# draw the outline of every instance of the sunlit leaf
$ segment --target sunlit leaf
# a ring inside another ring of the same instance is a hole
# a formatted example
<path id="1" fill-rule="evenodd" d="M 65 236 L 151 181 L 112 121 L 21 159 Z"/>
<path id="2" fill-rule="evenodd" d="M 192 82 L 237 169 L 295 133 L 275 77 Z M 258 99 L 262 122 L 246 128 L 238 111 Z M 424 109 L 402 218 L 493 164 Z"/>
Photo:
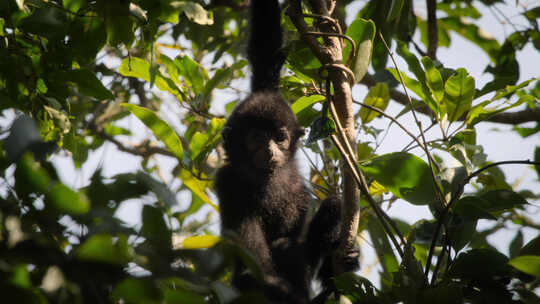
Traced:
<path id="1" fill-rule="evenodd" d="M 459 120 L 464 113 L 470 109 L 475 92 L 475 82 L 473 77 L 469 76 L 465 69 L 460 68 L 456 70 L 456 74 L 452 76 L 446 81 L 444 95 L 443 103 L 445 111 L 448 115 L 448 121 L 454 121 Z"/>
<path id="2" fill-rule="evenodd" d="M 152 77 L 152 71 L 150 63 L 145 60 L 135 57 L 129 57 L 122 60 L 121 65 L 118 72 L 124 76 L 133 77 L 139 78 L 151 83 L 155 84 L 157 88 L 163 91 L 166 91 L 174 95 L 177 99 L 182 100 L 182 97 L 179 91 L 176 87 L 174 81 L 164 77 L 159 71 L 155 70 L 154 73 L 154 77 Z"/>
<path id="3" fill-rule="evenodd" d="M 326 99 L 326 97 L 321 95 L 311 95 L 309 96 L 303 96 L 298 99 L 291 105 L 291 109 L 295 115 L 308 108 L 317 103 Z"/>
<path id="4" fill-rule="evenodd" d="M 418 59 L 408 48 L 406 43 L 398 41 L 398 45 L 396 49 L 397 53 L 406 61 L 410 71 L 415 75 L 420 84 L 422 94 L 420 95 L 416 92 L 425 104 L 429 106 L 432 111 L 437 112 L 438 106 L 436 102 L 431 95 L 431 93 L 427 85 L 426 74 L 422 68 Z"/>
<path id="5" fill-rule="evenodd" d="M 180 177 L 183 183 L 187 188 L 191 190 L 193 194 L 197 196 L 212 207 L 214 210 L 218 211 L 219 208 L 213 203 L 210 200 L 205 192 L 205 191 L 211 184 L 207 181 L 200 180 L 194 177 L 190 172 L 186 170 L 181 170 Z"/>
<path id="6" fill-rule="evenodd" d="M 122 106 L 128 110 L 143 122 L 153 133 L 158 139 L 162 141 L 165 145 L 179 160 L 183 160 L 183 149 L 182 144 L 178 136 L 174 130 L 165 122 L 158 117 L 155 113 L 148 109 L 136 105 L 124 103 L 123 102 Z"/>
<path id="7" fill-rule="evenodd" d="M 441 74 L 434 64 L 432 60 L 428 57 L 423 57 L 421 60 L 424 67 L 427 84 L 433 96 L 438 103 L 440 103 L 444 96 L 444 87 L 443 80 Z"/>
<path id="8" fill-rule="evenodd" d="M 356 54 L 353 54 L 354 58 L 354 61 L 352 65 L 352 69 L 355 77 L 355 81 L 358 82 L 362 79 L 367 72 L 371 59 L 373 44 L 375 33 L 375 25 L 373 21 L 358 18 L 352 22 L 347 29 L 346 35 L 350 37 L 355 41 L 356 47 Z M 349 42 L 346 42 L 347 44 L 343 50 L 344 58 L 348 59 L 351 49 Z"/>
<path id="9" fill-rule="evenodd" d="M 191 86 L 195 94 L 199 94 L 204 87 L 205 82 L 208 77 L 203 67 L 193 60 L 188 56 L 179 56 L 175 58 L 174 63 L 178 70 L 178 73 L 181 75 L 188 86 Z"/>
<path id="10" fill-rule="evenodd" d="M 211 13 L 207 11 L 199 4 L 194 2 L 188 1 L 173 1 L 169 4 L 174 8 L 179 10 L 182 12 L 184 12 L 189 19 L 194 22 L 203 25 L 212 25 L 214 21 L 213 22 L 213 17 Z"/>
<path id="11" fill-rule="evenodd" d="M 196 235 L 198 236 L 194 236 L 188 237 L 182 241 L 182 248 L 187 249 L 199 249 L 208 248 L 213 246 L 220 241 L 220 238 L 216 236 L 212 235 Z"/>
<path id="12" fill-rule="evenodd" d="M 370 88 L 368 93 L 364 99 L 363 103 L 374 107 L 384 112 L 388 104 L 390 97 L 388 88 L 386 83 L 378 83 L 378 84 Z M 360 108 L 360 118 L 364 124 L 368 123 L 381 114 L 364 107 Z"/>
<path id="13" fill-rule="evenodd" d="M 326 99 L 326 97 L 319 95 L 312 95 L 310 96 L 303 96 L 296 100 L 291 106 L 292 111 L 297 117 L 300 124 L 304 127 L 311 125 L 318 115 L 320 115 L 318 111 L 314 110 L 312 106 L 315 104 L 320 102 Z"/>
<path id="14" fill-rule="evenodd" d="M 420 82 L 414 79 L 409 77 L 404 73 L 398 74 L 397 70 L 393 68 L 388 68 L 387 70 L 393 75 L 395 79 L 399 82 L 401 81 L 400 76 L 400 75 L 403 80 L 405 87 L 413 92 L 421 99 L 425 99 L 425 93 Z"/>

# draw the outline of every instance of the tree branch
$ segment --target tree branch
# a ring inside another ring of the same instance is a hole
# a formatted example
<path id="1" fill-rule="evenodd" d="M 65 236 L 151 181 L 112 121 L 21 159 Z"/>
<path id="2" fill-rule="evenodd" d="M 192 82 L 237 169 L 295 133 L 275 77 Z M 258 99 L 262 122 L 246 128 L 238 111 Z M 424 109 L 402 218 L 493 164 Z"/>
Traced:
<path id="1" fill-rule="evenodd" d="M 438 30 L 437 26 L 436 7 L 436 0 L 426 0 L 427 8 L 427 20 L 428 42 L 428 46 L 427 55 L 432 59 L 436 59 L 436 55 L 438 44 Z"/>
<path id="2" fill-rule="evenodd" d="M 346 159 L 342 159 L 343 185 L 344 201 L 341 244 L 336 254 L 346 257 L 355 246 L 360 214 L 359 209 L 360 192 L 352 171 L 347 169 Z M 303 18 L 301 0 L 291 0 L 288 12 L 292 22 L 298 30 L 301 39 L 307 43 L 312 51 L 322 64 L 330 66 L 343 63 L 342 53 L 343 45 L 340 37 L 328 36 L 323 37 L 324 45 L 320 44 L 315 36 L 307 33 L 314 32 L 308 27 Z M 352 105 L 352 99 L 351 84 L 346 73 L 341 69 L 329 68 L 329 78 L 332 82 L 334 90 L 334 104 L 339 117 L 339 121 L 351 146 L 356 149 L 355 141 L 356 135 Z M 335 0 L 309 0 L 314 14 L 330 17 L 335 7 Z M 340 34 L 334 23 L 322 18 L 315 23 L 319 32 Z M 346 271 L 345 266 L 338 262 L 335 266 L 338 273 Z M 340 257 L 336 256 L 335 261 L 344 260 Z"/>

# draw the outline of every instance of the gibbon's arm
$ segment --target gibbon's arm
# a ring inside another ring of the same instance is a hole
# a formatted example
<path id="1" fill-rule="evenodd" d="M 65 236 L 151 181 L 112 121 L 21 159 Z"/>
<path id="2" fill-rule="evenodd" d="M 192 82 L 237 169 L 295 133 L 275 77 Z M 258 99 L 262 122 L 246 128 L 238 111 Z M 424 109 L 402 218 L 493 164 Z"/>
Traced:
<path id="1" fill-rule="evenodd" d="M 279 86 L 280 75 L 280 71 L 285 59 L 285 56 L 281 49 L 283 41 L 283 35 L 280 23 L 281 21 L 281 11 L 277 0 L 251 0 L 250 8 L 251 12 L 250 27 L 251 31 L 247 50 L 252 72 L 251 87 L 252 92 L 268 90 L 277 90 Z"/>

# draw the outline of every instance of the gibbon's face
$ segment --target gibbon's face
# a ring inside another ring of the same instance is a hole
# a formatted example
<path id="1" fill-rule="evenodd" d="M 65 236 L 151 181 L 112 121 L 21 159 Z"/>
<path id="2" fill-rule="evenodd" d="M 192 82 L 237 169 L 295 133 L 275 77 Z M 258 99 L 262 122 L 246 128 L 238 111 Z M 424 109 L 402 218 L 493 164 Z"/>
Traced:
<path id="1" fill-rule="evenodd" d="M 290 155 L 290 151 L 291 137 L 287 129 L 284 127 L 276 130 L 253 128 L 247 131 L 245 139 L 245 146 L 254 167 L 258 169 L 263 169 L 272 170 L 280 167 L 284 165 L 289 161 Z"/>

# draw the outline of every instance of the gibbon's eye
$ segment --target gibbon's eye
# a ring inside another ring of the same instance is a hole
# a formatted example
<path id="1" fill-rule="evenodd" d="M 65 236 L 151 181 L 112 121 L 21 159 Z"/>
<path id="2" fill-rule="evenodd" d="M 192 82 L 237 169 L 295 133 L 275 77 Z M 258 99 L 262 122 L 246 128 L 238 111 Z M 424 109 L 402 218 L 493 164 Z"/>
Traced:
<path id="1" fill-rule="evenodd" d="M 285 140 L 286 139 L 286 135 L 282 133 L 277 133 L 276 136 L 276 140 L 280 142 Z"/>
<path id="2" fill-rule="evenodd" d="M 287 131 L 285 129 L 281 129 L 277 131 L 275 135 L 275 139 L 279 142 L 283 142 L 283 141 L 287 140 L 288 136 L 287 135 Z"/>

